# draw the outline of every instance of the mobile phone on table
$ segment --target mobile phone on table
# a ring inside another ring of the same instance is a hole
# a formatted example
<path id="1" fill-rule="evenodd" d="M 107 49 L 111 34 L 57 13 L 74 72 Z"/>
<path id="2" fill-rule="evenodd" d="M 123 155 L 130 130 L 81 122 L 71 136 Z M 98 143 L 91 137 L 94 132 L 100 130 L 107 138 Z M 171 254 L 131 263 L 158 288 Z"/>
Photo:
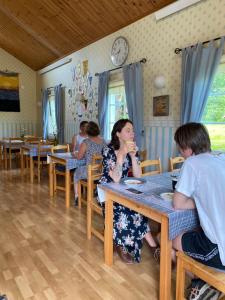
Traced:
<path id="1" fill-rule="evenodd" d="M 140 194 L 144 193 L 140 191 L 133 188 L 130 188 L 126 189 L 126 190 L 131 192 L 135 194 Z"/>

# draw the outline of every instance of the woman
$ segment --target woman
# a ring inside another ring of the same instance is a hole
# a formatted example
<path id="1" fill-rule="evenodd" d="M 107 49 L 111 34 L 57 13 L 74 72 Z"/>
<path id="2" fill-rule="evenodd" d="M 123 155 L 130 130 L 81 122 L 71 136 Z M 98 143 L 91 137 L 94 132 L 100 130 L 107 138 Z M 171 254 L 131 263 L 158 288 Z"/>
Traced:
<path id="1" fill-rule="evenodd" d="M 81 179 L 86 179 L 87 177 L 87 167 L 90 163 L 91 165 L 93 155 L 97 154 L 100 155 L 104 146 L 106 145 L 105 141 L 99 136 L 100 132 L 100 130 L 98 126 L 95 122 L 89 121 L 86 128 L 86 133 L 88 137 L 88 138 L 84 140 L 81 144 L 78 153 L 74 156 L 78 159 L 84 159 L 86 160 L 86 164 L 85 166 L 81 166 L 76 169 L 74 175 L 74 181 L 75 201 L 75 205 L 77 205 L 78 197 L 78 181 Z"/>
<path id="2" fill-rule="evenodd" d="M 72 152 L 78 151 L 81 144 L 84 140 L 88 137 L 86 132 L 86 128 L 88 124 L 88 122 L 86 121 L 82 121 L 80 124 L 80 131 L 78 135 L 74 135 L 72 139 Z"/>
<path id="3" fill-rule="evenodd" d="M 133 125 L 131 121 L 127 119 L 121 119 L 115 123 L 111 135 L 111 141 L 109 145 L 103 148 L 103 175 L 99 182 L 102 184 L 112 182 L 119 182 L 123 178 L 128 176 L 128 170 L 132 167 L 134 177 L 141 177 L 141 170 L 138 158 L 136 155 L 137 149 L 134 139 L 134 134 Z M 141 250 L 144 238 L 146 239 L 154 255 L 159 252 L 158 246 L 152 236 L 148 224 L 148 219 L 140 214 L 125 207 L 117 203 L 114 203 L 114 220 L 113 225 L 114 229 L 114 233 L 113 237 L 116 251 L 124 262 L 129 264 L 140 261 Z"/>

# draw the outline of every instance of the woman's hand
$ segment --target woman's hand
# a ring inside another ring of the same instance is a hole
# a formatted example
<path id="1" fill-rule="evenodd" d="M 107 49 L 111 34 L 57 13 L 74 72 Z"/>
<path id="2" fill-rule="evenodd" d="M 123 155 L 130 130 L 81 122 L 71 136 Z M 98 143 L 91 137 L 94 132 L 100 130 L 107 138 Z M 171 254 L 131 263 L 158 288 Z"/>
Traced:
<path id="1" fill-rule="evenodd" d="M 131 157 L 135 157 L 137 151 L 137 147 L 135 142 L 133 141 L 126 141 L 127 152 L 129 153 Z"/>

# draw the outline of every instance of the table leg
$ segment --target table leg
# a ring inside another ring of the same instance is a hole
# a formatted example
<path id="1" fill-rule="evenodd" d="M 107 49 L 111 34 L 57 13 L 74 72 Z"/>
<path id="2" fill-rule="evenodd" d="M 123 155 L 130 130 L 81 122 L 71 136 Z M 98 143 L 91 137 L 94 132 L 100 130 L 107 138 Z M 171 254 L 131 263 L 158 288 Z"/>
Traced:
<path id="1" fill-rule="evenodd" d="M 21 149 L 21 153 L 20 156 L 21 154 L 20 160 L 21 158 L 21 176 L 25 175 L 24 174 L 24 151 L 22 147 Z"/>
<path id="2" fill-rule="evenodd" d="M 111 266 L 113 263 L 113 202 L 107 194 L 107 192 L 106 191 L 105 210 L 105 240 L 104 244 L 105 264 L 109 266 Z"/>
<path id="3" fill-rule="evenodd" d="M 49 189 L 50 197 L 53 197 L 54 193 L 53 180 L 54 180 L 53 175 L 53 163 L 50 159 L 49 170 Z"/>
<path id="4" fill-rule="evenodd" d="M 34 169 L 33 158 L 34 157 L 30 156 L 30 182 L 33 183 L 34 179 Z"/>
<path id="5" fill-rule="evenodd" d="M 4 147 L 4 168 L 7 169 L 7 149 L 8 148 Z"/>
<path id="6" fill-rule="evenodd" d="M 171 259 L 172 245 L 172 241 L 169 240 L 168 233 L 168 219 L 166 218 L 162 220 L 161 227 L 161 244 L 160 265 L 160 282 L 159 299 L 162 300 L 170 300 L 171 298 L 171 264 L 172 260 Z"/>
<path id="7" fill-rule="evenodd" d="M 65 186 L 66 192 L 65 190 L 66 203 L 66 207 L 69 208 L 70 206 L 70 171 L 68 170 L 66 170 L 65 179 Z"/>

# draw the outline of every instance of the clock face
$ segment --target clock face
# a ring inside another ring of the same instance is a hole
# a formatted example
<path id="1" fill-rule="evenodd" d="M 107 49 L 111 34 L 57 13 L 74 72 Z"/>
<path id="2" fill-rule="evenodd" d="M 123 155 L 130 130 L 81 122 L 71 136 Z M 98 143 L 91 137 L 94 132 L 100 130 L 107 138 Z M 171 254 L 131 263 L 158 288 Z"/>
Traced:
<path id="1" fill-rule="evenodd" d="M 128 55 L 129 49 L 127 40 L 123 37 L 119 37 L 117 38 L 116 38 L 112 46 L 111 53 L 111 57 L 112 63 L 116 66 L 121 66 L 126 60 Z"/>

